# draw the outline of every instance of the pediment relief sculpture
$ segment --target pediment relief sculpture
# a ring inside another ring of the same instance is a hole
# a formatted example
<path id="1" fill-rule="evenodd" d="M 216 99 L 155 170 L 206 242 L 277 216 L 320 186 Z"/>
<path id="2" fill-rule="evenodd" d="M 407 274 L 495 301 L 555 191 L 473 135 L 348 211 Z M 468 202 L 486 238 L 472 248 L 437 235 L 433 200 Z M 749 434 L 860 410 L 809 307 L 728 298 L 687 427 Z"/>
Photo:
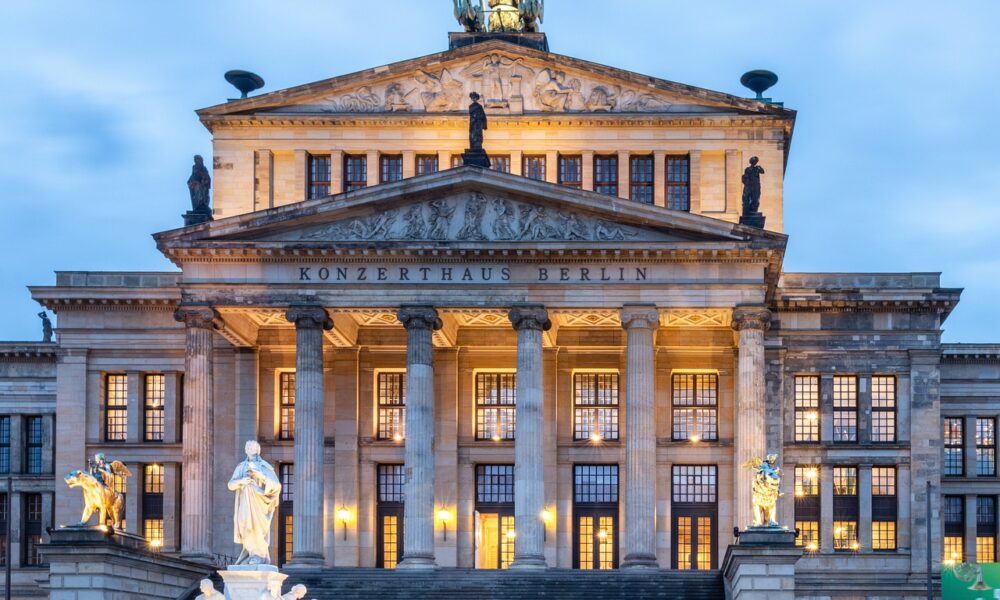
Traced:
<path id="1" fill-rule="evenodd" d="M 564 113 L 584 112 L 637 113 L 679 111 L 702 112 L 715 109 L 700 105 L 684 103 L 682 99 L 628 85 L 594 79 L 582 74 L 545 66 L 531 66 L 521 57 L 495 52 L 464 64 L 453 65 L 436 70 L 418 69 L 412 75 L 382 83 L 360 86 L 354 89 L 300 105 L 275 108 L 275 112 L 380 113 L 398 112 L 429 113 L 461 112 L 465 109 L 464 100 L 472 92 L 478 92 L 484 100 L 484 107 L 493 112 L 519 114 L 527 112 Z"/>
<path id="2" fill-rule="evenodd" d="M 671 241 L 679 238 L 654 230 L 643 229 L 554 207 L 529 203 L 474 192 L 463 196 L 437 199 L 394 208 L 365 215 L 267 236 L 264 241 L 564 241 Z"/>

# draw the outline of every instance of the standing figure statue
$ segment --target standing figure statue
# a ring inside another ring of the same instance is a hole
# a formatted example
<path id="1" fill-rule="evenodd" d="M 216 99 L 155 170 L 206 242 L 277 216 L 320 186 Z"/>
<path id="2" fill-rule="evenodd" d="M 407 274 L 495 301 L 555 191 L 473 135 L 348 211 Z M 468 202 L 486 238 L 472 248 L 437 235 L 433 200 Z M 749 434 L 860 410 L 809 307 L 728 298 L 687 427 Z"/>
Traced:
<path id="1" fill-rule="evenodd" d="M 743 189 L 742 200 L 743 216 L 758 215 L 761 195 L 761 187 L 760 176 L 764 173 L 764 169 L 758 165 L 759 159 L 755 155 L 749 159 L 750 166 L 746 168 L 742 177 Z"/>
<path id="2" fill-rule="evenodd" d="M 470 150 L 477 151 L 483 150 L 484 130 L 488 129 L 487 117 L 483 106 L 479 103 L 480 95 L 473 91 L 470 95 L 472 102 L 469 107 L 469 136 Z"/>
<path id="3" fill-rule="evenodd" d="M 474 6 L 474 0 L 453 0 L 454 6 L 454 15 L 456 19 L 463 27 L 466 32 L 479 32 L 483 31 L 483 22 L 481 8 Z"/>
<path id="4" fill-rule="evenodd" d="M 38 313 L 38 315 L 42 321 L 43 335 L 43 339 L 42 341 L 47 343 L 52 342 L 53 329 L 52 324 L 45 311 Z"/>
<path id="5" fill-rule="evenodd" d="M 753 527 L 779 527 L 776 517 L 776 505 L 778 498 L 782 495 L 779 490 L 782 471 L 777 465 L 777 455 L 772 453 L 767 455 L 765 459 L 754 457 L 743 464 L 741 468 L 750 468 L 755 470 L 752 489 L 753 514 L 754 518 Z"/>
<path id="6" fill-rule="evenodd" d="M 207 169 L 204 164 L 203 159 L 200 155 L 195 155 L 191 175 L 188 180 L 187 184 L 190 192 L 192 207 L 192 212 L 203 214 L 211 214 L 209 192 L 211 185 L 211 178 Z"/>
<path id="7" fill-rule="evenodd" d="M 269 548 L 270 544 L 271 521 L 278 505 L 282 486 L 272 466 L 260 457 L 260 445 L 255 440 L 248 440 L 245 445 L 246 459 L 237 466 L 228 484 L 230 490 L 236 492 L 234 514 L 234 542 L 243 546 L 242 551 L 234 564 L 270 564 Z"/>
<path id="8" fill-rule="evenodd" d="M 108 461 L 103 453 L 97 453 L 92 461 L 88 461 L 87 471 L 75 470 L 66 475 L 64 480 L 69 488 L 81 487 L 83 491 L 84 507 L 80 521 L 76 526 L 85 526 L 96 511 L 99 515 L 98 526 L 110 526 L 114 528 L 121 528 L 124 518 L 124 496 L 115 490 L 115 481 L 119 476 L 123 479 L 132 476 L 125 464 L 119 461 Z"/>
<path id="9" fill-rule="evenodd" d="M 538 23 L 543 22 L 544 10 L 544 0 L 519 0 L 518 5 L 521 16 L 524 26 L 523 30 L 526 32 L 534 32 L 538 31 Z"/>

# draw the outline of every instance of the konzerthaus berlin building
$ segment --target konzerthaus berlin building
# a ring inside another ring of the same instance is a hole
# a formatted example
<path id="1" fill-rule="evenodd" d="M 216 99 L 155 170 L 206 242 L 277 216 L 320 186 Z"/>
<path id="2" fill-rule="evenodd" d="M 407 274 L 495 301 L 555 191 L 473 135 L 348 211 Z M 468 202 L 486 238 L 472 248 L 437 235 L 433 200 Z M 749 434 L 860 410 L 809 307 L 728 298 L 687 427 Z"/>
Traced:
<path id="1" fill-rule="evenodd" d="M 58 315 L 58 342 L 1 345 L 0 465 L 15 475 L 13 508 L 15 584 L 27 596 L 46 527 L 78 521 L 81 495 L 59 479 L 98 452 L 126 463 L 135 475 L 125 483 L 127 528 L 180 556 L 209 560 L 235 555 L 227 482 L 247 440 L 258 438 L 285 485 L 274 526 L 272 554 L 281 565 L 373 567 L 507 567 L 718 569 L 735 531 L 751 523 L 749 458 L 776 452 L 785 473 L 778 520 L 799 530 L 796 594 L 803 597 L 922 597 L 928 551 L 937 572 L 943 560 L 994 561 L 997 530 L 996 418 L 1000 415 L 1000 347 L 941 344 L 941 329 L 961 291 L 941 287 L 937 273 L 786 273 L 782 184 L 796 113 L 777 103 L 736 97 L 548 52 L 544 35 L 454 35 L 448 51 L 209 107 L 196 113 L 212 135 L 213 220 L 153 235 L 176 272 L 56 272 L 54 285 L 31 287 L 32 297 Z M 489 120 L 484 142 L 493 168 L 461 166 L 468 139 L 469 93 L 480 92 Z M 760 157 L 764 229 L 740 224 L 742 175 L 751 156 Z"/>

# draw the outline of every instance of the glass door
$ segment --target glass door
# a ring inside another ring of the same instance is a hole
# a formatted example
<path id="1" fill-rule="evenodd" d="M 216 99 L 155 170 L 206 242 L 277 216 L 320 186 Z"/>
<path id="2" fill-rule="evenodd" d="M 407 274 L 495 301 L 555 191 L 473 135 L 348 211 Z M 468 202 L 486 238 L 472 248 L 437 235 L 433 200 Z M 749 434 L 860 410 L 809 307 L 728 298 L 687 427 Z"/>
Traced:
<path id="1" fill-rule="evenodd" d="M 612 569 L 618 567 L 618 465 L 574 465 L 574 504 L 573 508 L 574 530 L 574 552 L 573 567 L 580 569 Z"/>

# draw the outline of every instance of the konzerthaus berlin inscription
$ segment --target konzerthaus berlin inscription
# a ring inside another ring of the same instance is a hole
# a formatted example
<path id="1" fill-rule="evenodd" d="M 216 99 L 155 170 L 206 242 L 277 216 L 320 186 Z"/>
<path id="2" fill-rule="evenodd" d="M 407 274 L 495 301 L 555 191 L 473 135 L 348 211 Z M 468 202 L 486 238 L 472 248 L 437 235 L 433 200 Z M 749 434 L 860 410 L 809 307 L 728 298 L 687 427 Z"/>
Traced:
<path id="1" fill-rule="evenodd" d="M 494 0 L 486 12 L 460 1 L 455 12 L 468 31 L 451 33 L 446 51 L 204 108 L 196 113 L 212 137 L 212 157 L 193 161 L 190 212 L 153 239 L 177 270 L 166 272 L 57 272 L 53 283 L 29 288 L 34 299 L 58 316 L 56 341 L 0 344 L 0 417 L 0 462 L 15 479 L 8 518 L 19 525 L 10 556 L 17 595 L 32 596 L 50 527 L 79 521 L 80 493 L 58 480 L 101 452 L 134 475 L 112 483 L 124 501 L 124 530 L 149 542 L 163 556 L 222 564 L 236 559 L 227 479 L 254 439 L 281 483 L 268 536 L 270 561 L 288 571 L 334 567 L 605 570 L 655 566 L 664 591 L 685 571 L 709 572 L 697 585 L 717 586 L 757 555 L 734 534 L 758 521 L 789 526 L 785 598 L 924 598 L 928 567 L 935 582 L 944 563 L 994 561 L 997 531 L 996 419 L 1000 416 L 1000 345 L 941 344 L 941 331 L 962 290 L 942 287 L 936 273 L 797 273 L 782 268 L 788 237 L 783 221 L 785 167 L 797 113 L 779 103 L 692 87 L 554 53 L 538 27 L 541 3 Z M 752 71 L 744 79 L 757 91 L 773 83 L 773 74 Z M 249 91 L 262 82 L 245 72 L 230 72 L 229 79 Z M 753 492 L 775 502 L 753 512 Z"/>

